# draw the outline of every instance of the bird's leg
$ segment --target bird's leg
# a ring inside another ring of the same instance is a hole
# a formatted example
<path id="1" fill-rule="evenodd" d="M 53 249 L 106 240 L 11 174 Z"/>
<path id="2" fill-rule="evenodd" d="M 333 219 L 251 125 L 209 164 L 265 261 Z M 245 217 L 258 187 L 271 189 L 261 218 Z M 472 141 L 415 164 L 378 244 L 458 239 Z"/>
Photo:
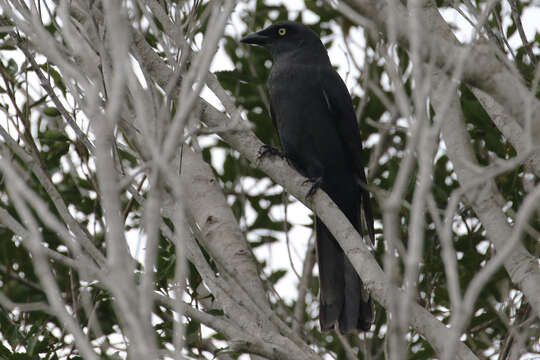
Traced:
<path id="1" fill-rule="evenodd" d="M 306 195 L 306 198 L 311 198 L 320 187 L 321 187 L 323 180 L 322 176 L 320 177 L 315 177 L 309 178 L 302 183 L 302 185 L 311 184 L 311 186 L 309 190 Z"/>
<path id="2" fill-rule="evenodd" d="M 285 155 L 283 152 L 276 148 L 266 144 L 265 144 L 260 147 L 260 148 L 257 155 L 257 160 L 259 160 L 264 157 L 269 155 L 272 156 L 278 156 L 283 159 L 284 157 L 285 159 Z"/>

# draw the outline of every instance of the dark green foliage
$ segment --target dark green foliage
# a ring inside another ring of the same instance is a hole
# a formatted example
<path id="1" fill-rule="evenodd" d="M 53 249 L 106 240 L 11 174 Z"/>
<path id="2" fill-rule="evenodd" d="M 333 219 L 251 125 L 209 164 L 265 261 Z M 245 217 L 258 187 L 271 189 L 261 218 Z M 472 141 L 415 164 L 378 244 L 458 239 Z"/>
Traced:
<path id="1" fill-rule="evenodd" d="M 26 92 L 27 75 L 35 76 L 31 67 L 13 56 L 17 41 L 8 32 L 0 32 L 0 66 L 7 80 L 0 81 L 0 114 L 20 112 L 18 125 L 25 130 L 14 137 L 27 153 L 39 152 L 39 161 L 29 165 L 15 152 L 2 152 L 25 173 L 24 184 L 34 191 L 55 216 L 59 214 L 44 186 L 32 172 L 32 166 L 38 167 L 49 174 L 60 196 L 104 254 L 104 223 L 97 182 L 92 170 L 92 154 L 70 131 L 56 104 L 44 93 L 15 105 L 8 100 L 11 91 Z M 260 271 L 269 294 L 275 294 L 272 288 L 291 276 L 291 267 L 271 267 L 267 258 L 259 255 L 278 242 L 284 231 L 298 225 L 291 219 L 281 219 L 284 202 L 289 196 L 262 172 L 251 165 L 216 136 L 213 143 L 202 148 L 203 159 L 213 165 L 217 154 L 225 159 L 213 171 L 259 262 Z M 365 36 L 367 55 L 364 67 L 351 72 L 353 83 L 362 86 L 366 77 L 381 89 L 382 99 L 371 89 L 352 87 L 354 108 L 360 109 L 359 126 L 365 145 L 365 164 L 371 158 L 377 145 L 381 147 L 381 156 L 369 175 L 371 184 L 384 193 L 392 189 L 401 166 L 408 139 L 407 129 L 395 119 L 386 104 L 395 102 L 394 88 L 389 87 L 385 66 L 379 55 L 381 40 Z M 279 146 L 269 113 L 266 85 L 272 59 L 264 49 L 239 45 L 240 34 L 233 36 L 227 33 L 220 43 L 234 66 L 232 70 L 215 72 L 219 82 L 233 97 L 237 106 L 245 111 L 256 135 L 265 143 Z M 66 339 L 67 331 L 57 318 L 43 312 L 14 313 L 0 306 L 0 360 L 59 360 L 57 352 L 72 347 Z M 525 300 L 511 302 L 509 298 L 520 294 L 504 270 L 499 270 L 482 290 L 467 328 L 467 345 L 477 354 L 490 349 L 500 349 L 509 333 L 508 317 L 516 324 L 524 321 L 529 310 Z M 49 302 L 46 296 L 40 289 L 31 254 L 7 227 L 0 226 L 0 272 L 1 292 L 14 302 Z M 81 296 L 88 296 L 96 306 L 93 315 L 105 335 L 116 333 L 120 323 L 115 313 L 113 296 L 90 279 L 83 279 L 60 262 L 51 260 L 51 268 L 64 301 L 70 306 L 79 305 L 74 313 L 83 327 L 88 327 L 89 316 L 80 306 Z M 424 254 L 420 269 L 417 302 L 445 323 L 449 323 L 451 305 L 439 239 L 432 216 L 426 213 Z M 463 294 L 471 280 L 494 254 L 478 217 L 465 201 L 460 201 L 454 218 L 453 245 L 458 254 L 459 283 Z M 501 133 L 468 87 L 464 85 L 459 87 L 461 108 L 477 159 L 482 166 L 491 165 L 495 159 L 511 159 L 517 152 Z M 321 353 L 333 352 L 338 360 L 346 359 L 344 348 L 335 335 L 320 333 L 317 320 L 318 280 L 315 274 L 308 283 L 308 303 L 303 314 L 303 330 L 309 343 Z M 323 0 L 304 0 L 305 8 L 311 12 L 310 25 L 329 49 L 339 42 L 337 30 L 349 35 L 352 24 Z M 271 5 L 263 0 L 254 0 L 248 10 L 238 14 L 246 33 L 261 29 L 273 22 L 288 19 L 307 22 L 306 12 L 290 12 L 285 5 Z M 451 195 L 460 186 L 450 161 L 443 150 L 439 152 L 434 163 L 432 194 L 442 222 Z M 387 315 L 382 306 L 377 306 L 374 330 L 366 341 L 355 336 L 347 337 L 352 346 L 360 349 L 358 359 L 385 359 Z M 527 192 L 524 185 L 525 169 L 521 166 L 496 176 L 496 185 L 507 204 L 504 211 L 511 218 L 519 209 Z M 177 261 L 175 246 L 160 236 L 157 254 L 155 284 L 157 292 L 170 295 Z M 194 319 L 184 316 L 186 351 L 191 358 L 208 358 L 208 353 L 201 355 L 204 348 L 203 325 Z M 154 325 L 157 345 L 162 349 L 172 342 L 174 315 L 170 307 L 155 304 L 154 315 L 162 321 Z M 187 264 L 186 301 L 203 311 L 201 295 L 203 287 L 201 275 L 192 263 Z M 519 45 L 511 59 L 528 87 L 534 84 L 535 68 L 524 45 Z M 417 169 L 413 169 L 407 184 L 406 204 L 400 208 L 400 241 L 407 247 L 410 204 L 417 179 Z M 409 54 L 402 46 L 395 46 L 395 54 L 405 94 L 410 97 L 413 87 Z M 505 51 L 499 36 L 518 36 L 517 25 L 513 20 L 500 31 L 497 19 L 505 16 L 503 7 L 497 3 L 486 24 L 496 33 L 498 46 Z M 57 93 L 67 96 L 69 87 L 56 65 L 38 58 L 39 67 Z M 427 340 L 412 332 L 407 359 L 432 359 L 438 356 Z M 140 231 L 142 225 L 141 210 L 137 202 L 129 203 L 127 195 L 122 194 L 126 231 Z M 276 313 L 291 325 L 297 294 L 279 294 L 287 300 L 271 297 Z M 68 256 L 72 256 L 55 230 L 40 221 L 42 240 L 48 247 Z M 143 29 L 144 38 L 160 57 L 166 58 L 161 49 L 163 24 L 153 16 L 155 27 Z M 0 174 L 0 206 L 18 221 L 23 222 L 8 197 L 4 174 Z M 115 152 L 127 168 L 142 167 L 138 158 L 121 146 Z M 384 264 L 385 247 L 381 228 L 377 227 L 377 242 L 373 253 L 380 265 Z M 538 240 L 531 231 L 523 237 L 523 245 L 536 257 L 540 254 Z M 530 348 L 540 332 L 537 323 L 530 327 L 526 346 Z M 218 266 L 201 245 L 200 250 L 214 273 L 219 276 Z M 205 2 L 194 10 L 198 20 L 206 12 L 210 2 Z M 205 17 L 195 26 L 195 35 L 210 25 Z M 44 26 L 52 36 L 58 36 L 58 29 L 53 21 Z M 70 172 L 65 165 L 70 156 L 79 171 Z M 382 218 L 380 205 L 375 203 L 374 215 L 380 225 Z M 139 22 L 143 13 L 136 1 L 133 15 Z M 531 2 L 517 2 L 519 14 L 531 6 Z M 540 221 L 537 216 L 530 221 L 530 228 L 539 231 Z M 540 33 L 529 39 L 535 50 L 540 44 Z M 117 351 L 111 355 L 102 355 L 102 359 L 121 359 Z M 207 310 L 215 317 L 226 316 L 222 310 Z M 210 340 L 226 340 L 221 333 L 209 335 Z M 143 265 L 137 264 L 135 277 L 141 277 Z M 71 360 L 82 359 L 76 352 L 66 357 Z M 447 7 L 449 2 L 437 0 L 437 7 Z M 475 4 L 485 8 L 487 1 L 474 0 Z M 167 218 L 164 223 L 173 231 L 173 224 Z M 409 98 L 408 106 L 414 114 L 413 100 Z M 403 269 L 403 262 L 398 258 L 398 269 Z M 370 357 L 363 356 L 364 349 L 371 353 Z M 239 353 L 226 353 L 238 359 Z M 1 138 L 3 151 L 8 148 Z M 172 112 L 180 105 L 173 103 Z M 90 338 L 99 336 L 90 331 Z M 431 108 L 430 122 L 435 114 Z M 540 98 L 540 86 L 535 93 Z M 301 226 L 313 227 L 309 222 Z M 2 18 L 9 25 L 10 19 Z"/>
<path id="2" fill-rule="evenodd" d="M 266 106 L 267 99 L 264 83 L 268 73 L 269 56 L 263 49 L 250 47 L 238 49 L 237 39 L 226 37 L 225 48 L 237 70 L 218 73 L 218 78 L 222 85 L 233 94 L 239 106 L 245 109 L 250 120 L 254 125 L 256 134 L 266 143 L 276 144 L 275 132 L 272 126 Z M 468 345 L 473 349 L 486 349 L 493 346 L 495 342 L 504 340 L 508 329 L 493 308 L 493 302 L 504 302 L 512 285 L 505 271 L 501 269 L 483 289 L 474 312 L 479 314 L 471 319 Z M 460 100 L 478 161 L 483 165 L 489 165 L 492 156 L 508 160 L 516 155 L 514 148 L 507 142 L 478 101 L 466 86 L 462 86 Z M 449 313 L 440 308 L 451 308 L 438 236 L 434 229 L 433 219 L 426 214 L 425 255 L 421 268 L 422 277 L 418 285 L 421 296 L 418 300 L 434 314 L 441 316 L 444 322 L 449 322 Z M 460 218 L 455 219 L 460 229 L 454 233 L 454 246 L 460 257 L 458 261 L 461 290 L 466 289 L 472 278 L 492 254 L 492 250 L 480 251 L 478 245 L 486 241 L 485 231 L 467 204 L 463 203 L 457 208 Z M 407 140 L 406 133 L 395 127 L 389 130 L 385 137 L 379 139 L 384 153 L 388 154 L 372 176 L 372 182 L 380 188 L 389 190 L 393 185 L 400 166 Z M 435 160 L 432 189 L 438 208 L 444 210 L 453 191 L 460 187 L 447 156 L 443 154 Z M 366 118 L 382 124 L 388 124 L 389 110 L 373 91 L 367 89 L 363 100 L 353 95 L 354 106 L 364 103 L 358 125 L 364 140 L 380 131 L 367 124 Z M 512 202 L 512 208 L 517 209 L 525 193 L 522 187 L 520 177 L 523 169 L 519 168 L 496 177 L 497 185 L 507 200 Z M 277 20 L 283 19 L 281 7 L 266 6 L 259 0 L 255 12 L 244 15 L 249 32 L 258 30 Z M 333 10 L 322 6 L 316 1 L 305 1 L 306 7 L 319 16 L 319 21 L 309 25 L 322 36 L 329 34 L 333 21 L 343 21 Z M 257 213 L 257 219 L 249 229 L 265 229 L 280 230 L 279 223 L 263 223 L 258 219 L 265 218 L 268 211 L 255 205 L 262 195 L 241 195 L 242 202 L 249 203 Z M 414 336 L 410 348 L 410 359 L 431 359 L 435 354 L 433 348 L 419 336 Z M 410 96 L 413 90 L 409 74 L 410 64 L 407 51 L 397 46 L 398 64 L 404 81 L 403 86 L 406 94 Z M 385 70 L 376 57 L 368 57 L 367 67 L 360 70 L 360 77 L 367 76 L 373 81 L 381 83 Z M 313 335 L 340 359 L 346 356 L 335 338 L 328 342 L 326 337 L 317 333 L 316 321 L 306 322 L 313 327 Z M 238 161 L 229 155 L 225 161 L 225 172 L 219 176 L 228 183 L 238 174 L 228 162 Z M 374 355 L 383 345 L 383 337 L 376 336 L 366 343 Z M 403 226 L 401 230 L 402 240 L 406 241 L 409 211 L 404 207 L 401 212 Z M 416 169 L 410 179 L 406 199 L 411 202 L 416 179 Z M 384 310 L 380 309 L 376 321 L 376 335 L 385 321 Z M 380 240 L 375 253 L 381 264 L 384 249 Z M 517 51 L 519 64 L 524 62 L 526 56 L 523 47 Z M 262 15 L 277 10 L 277 17 L 270 21 Z M 524 63 L 522 69 L 526 81 L 532 73 Z M 393 93 L 382 88 L 385 96 L 390 102 L 394 101 Z M 263 174 L 249 174 L 257 179 L 265 178 Z M 369 49 L 375 51 L 375 45 L 368 39 Z M 252 246 L 259 246 L 266 241 L 262 238 Z M 310 290 L 315 297 L 318 290 L 314 285 Z M 513 22 L 506 32 L 516 31 Z M 366 148 L 366 160 L 371 153 L 372 148 Z M 382 218 L 376 206 L 376 218 Z M 530 238 L 525 245 L 532 249 Z M 316 320 L 306 313 L 305 319 Z M 378 353 L 379 358 L 383 358 L 383 353 Z"/>

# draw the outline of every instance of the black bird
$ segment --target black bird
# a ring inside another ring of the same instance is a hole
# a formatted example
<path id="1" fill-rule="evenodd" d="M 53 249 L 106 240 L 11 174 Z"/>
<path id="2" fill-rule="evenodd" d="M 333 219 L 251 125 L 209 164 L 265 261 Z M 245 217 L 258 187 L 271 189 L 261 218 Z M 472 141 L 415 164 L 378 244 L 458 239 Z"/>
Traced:
<path id="1" fill-rule="evenodd" d="M 271 118 L 278 133 L 283 154 L 290 163 L 313 183 L 313 190 L 320 186 L 333 200 L 361 234 L 361 216 L 363 211 L 369 237 L 374 241 L 373 221 L 369 193 L 360 185 L 366 183 L 362 157 L 362 144 L 351 98 L 346 86 L 338 74 L 332 67 L 326 49 L 317 35 L 308 27 L 299 23 L 287 21 L 274 24 L 263 30 L 249 35 L 240 41 L 244 43 L 259 45 L 269 50 L 274 60 L 267 84 L 269 89 Z M 343 333 L 359 330 L 368 330 L 373 320 L 373 304 L 358 275 L 335 239 L 320 219 L 316 219 L 317 250 L 320 278 L 320 325 L 322 331 L 328 331 L 336 327 Z M 267 146 L 263 152 L 269 151 Z"/>

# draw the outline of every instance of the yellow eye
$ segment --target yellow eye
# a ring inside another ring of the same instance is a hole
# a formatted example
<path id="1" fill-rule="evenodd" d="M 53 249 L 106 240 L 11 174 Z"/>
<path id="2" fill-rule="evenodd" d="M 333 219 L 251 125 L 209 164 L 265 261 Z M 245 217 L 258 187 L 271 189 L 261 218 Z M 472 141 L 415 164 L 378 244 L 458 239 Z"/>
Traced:
<path id="1" fill-rule="evenodd" d="M 278 33 L 280 36 L 284 36 L 286 33 L 286 29 L 284 28 L 280 28 L 278 29 Z"/>

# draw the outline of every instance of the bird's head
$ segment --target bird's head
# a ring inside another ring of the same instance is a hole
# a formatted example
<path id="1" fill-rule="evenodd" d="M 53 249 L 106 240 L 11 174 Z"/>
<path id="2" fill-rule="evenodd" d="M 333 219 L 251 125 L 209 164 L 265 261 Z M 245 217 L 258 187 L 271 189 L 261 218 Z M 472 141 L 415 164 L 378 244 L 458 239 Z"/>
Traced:
<path id="1" fill-rule="evenodd" d="M 274 24 L 258 32 L 250 34 L 241 40 L 243 43 L 262 46 L 270 52 L 275 60 L 294 53 L 302 52 L 311 56 L 315 60 L 320 57 L 327 58 L 327 51 L 316 33 L 307 26 L 300 23 L 289 21 L 283 21 Z"/>

